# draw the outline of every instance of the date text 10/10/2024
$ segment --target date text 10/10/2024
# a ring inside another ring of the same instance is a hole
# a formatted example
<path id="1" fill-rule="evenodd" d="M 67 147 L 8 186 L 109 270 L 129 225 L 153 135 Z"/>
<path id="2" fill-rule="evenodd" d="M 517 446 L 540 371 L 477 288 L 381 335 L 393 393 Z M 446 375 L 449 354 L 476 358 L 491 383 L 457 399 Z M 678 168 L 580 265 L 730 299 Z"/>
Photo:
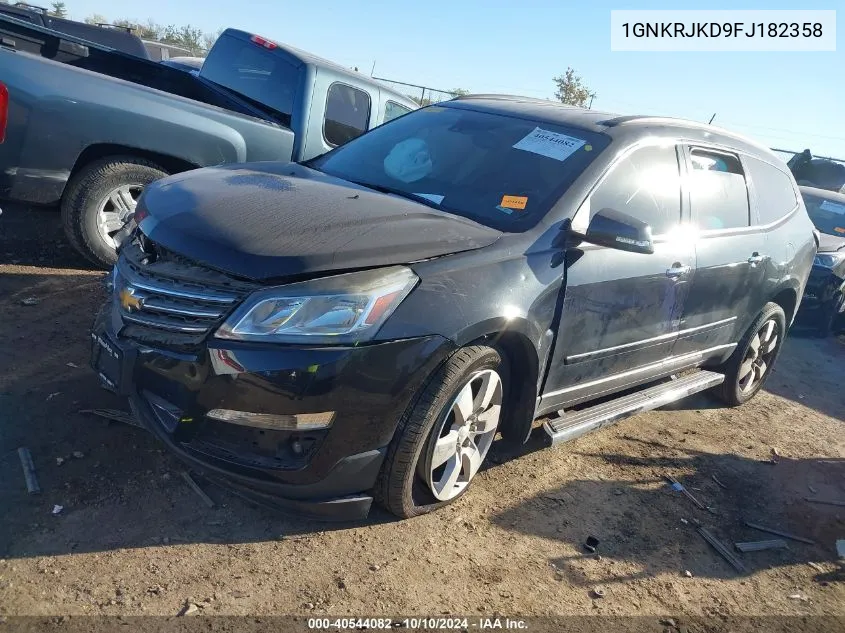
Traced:
<path id="1" fill-rule="evenodd" d="M 507 618 L 492 617 L 470 618 L 448 617 L 414 617 L 406 618 L 308 618 L 308 629 L 319 630 L 389 629 L 393 628 L 411 630 L 467 630 L 471 629 L 484 630 L 528 630 L 528 625 L 524 620 Z"/>

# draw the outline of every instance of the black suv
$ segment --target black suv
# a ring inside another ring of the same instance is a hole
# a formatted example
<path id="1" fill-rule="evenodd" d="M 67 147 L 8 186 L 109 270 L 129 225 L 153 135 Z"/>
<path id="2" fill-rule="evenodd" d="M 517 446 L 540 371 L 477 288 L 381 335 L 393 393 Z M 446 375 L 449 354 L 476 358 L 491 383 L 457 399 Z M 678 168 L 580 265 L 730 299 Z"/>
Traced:
<path id="1" fill-rule="evenodd" d="M 739 405 L 757 394 L 769 374 L 798 307 L 817 247 L 812 226 L 789 169 L 766 148 L 714 127 L 665 118 L 622 117 L 517 97 L 472 96 L 412 112 L 304 164 L 258 163 L 196 170 L 159 181 L 145 190 L 136 213 L 138 228 L 124 247 L 112 275 L 113 295 L 98 317 L 92 335 L 92 364 L 105 386 L 128 397 L 136 414 L 174 453 L 207 476 L 259 500 L 313 515 L 351 518 L 367 515 L 373 498 L 402 518 L 419 515 L 463 495 L 498 433 L 508 442 L 526 442 L 536 417 L 548 416 L 544 429 L 551 445 L 699 390 L 713 388 L 729 405 Z"/>
<path id="2" fill-rule="evenodd" d="M 824 338 L 845 328 L 845 194 L 812 187 L 799 186 L 809 216 L 820 234 L 820 243 L 813 267 L 803 295 L 802 308 L 798 316 L 800 323 L 813 326 L 818 336 Z"/>

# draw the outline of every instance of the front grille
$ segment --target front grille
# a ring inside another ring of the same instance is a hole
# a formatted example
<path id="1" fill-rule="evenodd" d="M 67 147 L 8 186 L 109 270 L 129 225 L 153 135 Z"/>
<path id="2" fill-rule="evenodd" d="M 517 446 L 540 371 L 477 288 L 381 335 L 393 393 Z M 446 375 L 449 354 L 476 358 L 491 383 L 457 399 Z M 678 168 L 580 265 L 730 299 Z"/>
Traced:
<path id="1" fill-rule="evenodd" d="M 257 285 L 236 279 L 198 264 L 153 245 L 155 257 L 149 257 L 141 248 L 138 242 L 133 242 L 122 249 L 115 282 L 114 298 L 124 325 L 121 336 L 159 347 L 188 351 L 196 348 L 211 331 L 220 325 L 232 310 Z"/>

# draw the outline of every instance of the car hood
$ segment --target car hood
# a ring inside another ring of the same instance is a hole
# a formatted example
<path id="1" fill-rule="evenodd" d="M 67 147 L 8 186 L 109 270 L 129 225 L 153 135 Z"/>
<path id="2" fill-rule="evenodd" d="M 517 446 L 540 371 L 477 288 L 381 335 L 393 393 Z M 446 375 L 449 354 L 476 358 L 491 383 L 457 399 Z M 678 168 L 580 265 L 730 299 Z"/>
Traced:
<path id="1" fill-rule="evenodd" d="M 153 242 L 182 256 L 236 276 L 259 281 L 316 273 L 401 264 L 488 246 L 501 237 L 501 232 L 414 201 L 368 189 L 296 164 L 255 163 L 199 169 L 160 180 L 147 188 L 139 201 L 139 208 L 148 212 L 139 227 Z"/>
<path id="2" fill-rule="evenodd" d="M 820 233 L 818 252 L 820 253 L 829 252 L 834 252 L 845 248 L 845 237 L 838 237 L 830 234 Z"/>

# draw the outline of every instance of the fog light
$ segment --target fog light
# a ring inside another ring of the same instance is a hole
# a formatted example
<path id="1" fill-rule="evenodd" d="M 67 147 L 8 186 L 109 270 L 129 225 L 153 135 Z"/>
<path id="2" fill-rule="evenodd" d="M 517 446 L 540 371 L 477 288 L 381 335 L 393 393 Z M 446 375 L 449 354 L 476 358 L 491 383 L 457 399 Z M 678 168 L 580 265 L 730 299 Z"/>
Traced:
<path id="1" fill-rule="evenodd" d="M 209 418 L 220 421 L 244 426 L 274 430 L 288 430 L 295 431 L 324 429 L 330 427 L 335 416 L 335 412 L 310 413 L 306 414 L 274 414 L 256 413 L 224 409 L 214 409 L 205 414 Z"/>

